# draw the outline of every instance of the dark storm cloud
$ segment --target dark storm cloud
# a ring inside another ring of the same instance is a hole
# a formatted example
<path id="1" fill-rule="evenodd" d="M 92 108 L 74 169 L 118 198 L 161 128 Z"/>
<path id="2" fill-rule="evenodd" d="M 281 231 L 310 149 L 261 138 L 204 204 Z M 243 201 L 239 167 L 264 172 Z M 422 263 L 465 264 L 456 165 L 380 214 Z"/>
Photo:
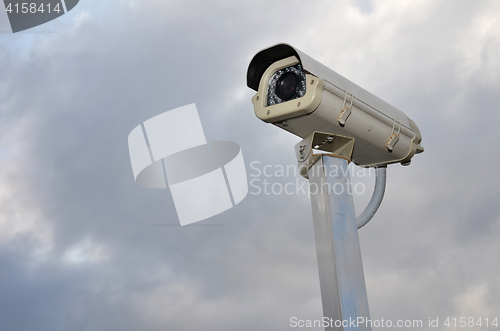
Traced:
<path id="1" fill-rule="evenodd" d="M 297 251 L 285 233 L 278 243 L 256 226 L 265 226 L 267 231 L 278 231 L 270 220 L 277 217 L 292 218 L 288 213 L 273 217 L 271 205 L 268 213 L 249 199 L 237 208 L 222 215 L 216 221 L 227 226 L 214 228 L 187 228 L 151 227 L 147 224 L 178 223 L 169 191 L 140 189 L 133 181 L 126 142 L 127 135 L 135 125 L 161 112 L 192 102 L 198 102 L 202 120 L 208 116 L 210 100 L 227 97 L 231 92 L 220 93 L 220 86 L 229 90 L 243 82 L 246 68 L 237 69 L 230 59 L 244 57 L 236 46 L 246 41 L 239 34 L 224 34 L 228 27 L 215 24 L 213 13 L 205 10 L 188 19 L 170 16 L 170 20 L 144 12 L 129 12 L 133 17 L 122 30 L 106 29 L 102 22 L 87 21 L 70 33 L 59 35 L 38 46 L 29 59 L 10 69 L 7 93 L 3 102 L 7 120 L 4 129 L 20 125 L 24 116 L 32 117 L 35 124 L 20 134 L 24 153 L 8 161 L 19 164 L 18 171 L 7 182 L 13 186 L 17 199 L 26 200 L 39 211 L 38 224 L 52 229 L 50 257 L 62 259 L 69 250 L 87 240 L 107 251 L 106 261 L 99 265 L 99 277 L 94 270 L 80 275 L 81 292 L 68 291 L 62 286 L 48 300 L 67 309 L 58 313 L 68 317 L 76 314 L 90 322 L 81 326 L 96 329 L 108 324 L 107 329 L 119 329 L 121 324 L 112 319 L 95 321 L 96 310 L 88 306 L 99 301 L 101 314 L 118 310 L 131 328 L 139 319 L 130 309 L 150 318 L 142 320 L 142 327 L 150 330 L 171 325 L 173 329 L 198 328 L 210 322 L 209 328 L 231 329 L 252 315 L 270 315 L 265 307 L 275 306 L 272 299 L 267 305 L 258 304 L 274 292 L 269 289 L 288 275 L 274 268 L 277 258 L 285 271 L 304 258 L 310 265 L 305 274 L 315 284 L 314 247 L 306 254 L 299 251 L 293 257 L 282 257 L 278 253 Z M 315 298 L 319 304 L 318 290 L 311 286 L 313 294 L 301 288 L 289 292 L 303 280 L 298 276 L 289 278 L 275 293 L 285 297 L 297 293 L 307 301 Z M 240 129 L 238 139 L 213 135 L 226 119 L 206 124 L 209 138 L 245 142 Z M 80 322 L 69 318 L 55 325 L 53 329 L 78 328 Z M 57 267 L 37 271 L 58 284 Z M 225 302 L 248 302 L 227 318 L 227 308 L 233 305 Z M 204 305 L 219 307 L 219 313 L 203 317 Z M 193 295 L 194 302 L 181 308 L 183 297 Z M 35 300 L 29 308 L 36 313 L 39 305 Z M 71 286 L 74 280 L 59 274 Z M 32 323 L 44 323 L 37 314 Z M 235 9 L 228 8 L 228 17 L 235 15 Z M 166 298 L 154 296 L 163 291 L 168 294 Z M 31 329 L 29 325 L 20 323 L 19 329 Z M 158 308 L 147 306 L 160 299 Z M 199 319 L 189 319 L 192 313 L 201 315 Z M 57 314 L 49 305 L 47 315 Z M 244 157 L 253 158 L 250 147 Z M 241 260 L 254 261 L 252 265 L 242 264 Z M 309 213 L 305 208 L 302 217 L 307 220 Z M 267 325 L 280 325 L 268 318 Z M 38 298 L 41 294 L 34 290 L 31 295 Z M 10 315 L 14 322 L 23 317 Z M 150 27 L 145 28 L 142 23 L 149 20 Z M 20 291 L 14 286 L 10 295 Z M 290 313 L 282 313 L 285 322 Z M 218 110 L 221 117 L 228 110 Z M 283 211 L 288 200 L 281 203 Z M 244 122 L 245 130 L 252 126 Z M 43 288 L 50 285 L 34 284 Z M 111 303 L 116 296 L 118 304 Z"/>

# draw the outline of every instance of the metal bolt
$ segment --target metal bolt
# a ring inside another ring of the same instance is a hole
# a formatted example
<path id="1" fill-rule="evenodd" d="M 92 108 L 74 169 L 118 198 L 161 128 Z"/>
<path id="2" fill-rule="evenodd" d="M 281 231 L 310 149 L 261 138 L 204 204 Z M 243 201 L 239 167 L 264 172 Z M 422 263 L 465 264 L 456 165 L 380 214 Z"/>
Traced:
<path id="1" fill-rule="evenodd" d="M 327 142 L 331 143 L 332 142 L 334 141 L 334 136 L 330 136 L 327 138 Z"/>
<path id="2" fill-rule="evenodd" d="M 256 96 L 256 100 L 259 100 L 259 96 Z"/>
<path id="3" fill-rule="evenodd" d="M 300 159 L 304 159 L 305 157 L 305 153 L 301 152 L 300 155 Z"/>
<path id="4" fill-rule="evenodd" d="M 298 108 L 301 104 L 299 101 L 297 104 L 297 106 Z"/>
<path id="5" fill-rule="evenodd" d="M 299 152 L 303 152 L 306 148 L 306 146 L 305 145 L 301 145 L 299 148 Z"/>
<path id="6" fill-rule="evenodd" d="M 314 84 L 315 80 L 313 80 L 315 79 L 311 80 L 310 84 L 312 84 L 310 85 Z"/>
<path id="7" fill-rule="evenodd" d="M 267 115 L 271 114 L 270 113 L 270 110 L 267 110 Z"/>

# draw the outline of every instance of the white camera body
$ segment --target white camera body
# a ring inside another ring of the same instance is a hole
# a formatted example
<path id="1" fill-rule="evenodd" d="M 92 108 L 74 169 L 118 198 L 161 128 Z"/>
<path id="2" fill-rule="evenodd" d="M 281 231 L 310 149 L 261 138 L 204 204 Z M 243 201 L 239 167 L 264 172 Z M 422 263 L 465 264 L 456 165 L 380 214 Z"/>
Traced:
<path id="1" fill-rule="evenodd" d="M 275 125 L 300 137 L 305 138 L 316 131 L 354 138 L 354 146 L 352 154 L 352 161 L 359 166 L 368 167 L 375 167 L 399 162 L 404 165 L 408 164 L 415 153 L 423 152 L 420 133 L 417 125 L 401 111 L 382 100 L 288 44 L 278 44 L 256 53 L 249 66 L 247 76 L 247 85 L 258 92 L 252 99 L 256 116 L 264 121 Z M 281 98 L 280 91 L 284 94 L 294 93 L 291 99 Z"/>

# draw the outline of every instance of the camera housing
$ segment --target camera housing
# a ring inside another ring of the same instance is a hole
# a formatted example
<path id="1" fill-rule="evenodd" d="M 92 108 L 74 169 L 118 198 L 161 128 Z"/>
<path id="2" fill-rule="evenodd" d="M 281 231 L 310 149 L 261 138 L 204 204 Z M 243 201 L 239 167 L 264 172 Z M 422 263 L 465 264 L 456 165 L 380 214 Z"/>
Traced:
<path id="1" fill-rule="evenodd" d="M 247 86 L 258 92 L 252 98 L 256 116 L 265 122 L 273 124 L 302 138 L 306 138 L 314 132 L 321 132 L 354 138 L 354 146 L 351 158 L 356 165 L 367 167 L 376 167 L 398 162 L 407 166 L 415 154 L 423 152 L 420 132 L 416 124 L 401 111 L 384 101 L 288 44 L 277 44 L 261 51 L 254 56 L 250 63 L 247 74 Z"/>

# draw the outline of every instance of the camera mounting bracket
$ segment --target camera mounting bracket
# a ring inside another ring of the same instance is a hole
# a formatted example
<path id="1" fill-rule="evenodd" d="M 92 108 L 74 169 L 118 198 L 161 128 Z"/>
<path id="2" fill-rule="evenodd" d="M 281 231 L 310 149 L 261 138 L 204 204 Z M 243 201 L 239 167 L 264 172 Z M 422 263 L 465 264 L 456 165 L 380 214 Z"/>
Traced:
<path id="1" fill-rule="evenodd" d="M 344 159 L 351 162 L 353 148 L 355 139 L 354 138 L 328 133 L 314 131 L 295 146 L 295 151 L 298 162 L 299 175 L 309 180 L 308 172 L 310 167 L 324 154 Z"/>

